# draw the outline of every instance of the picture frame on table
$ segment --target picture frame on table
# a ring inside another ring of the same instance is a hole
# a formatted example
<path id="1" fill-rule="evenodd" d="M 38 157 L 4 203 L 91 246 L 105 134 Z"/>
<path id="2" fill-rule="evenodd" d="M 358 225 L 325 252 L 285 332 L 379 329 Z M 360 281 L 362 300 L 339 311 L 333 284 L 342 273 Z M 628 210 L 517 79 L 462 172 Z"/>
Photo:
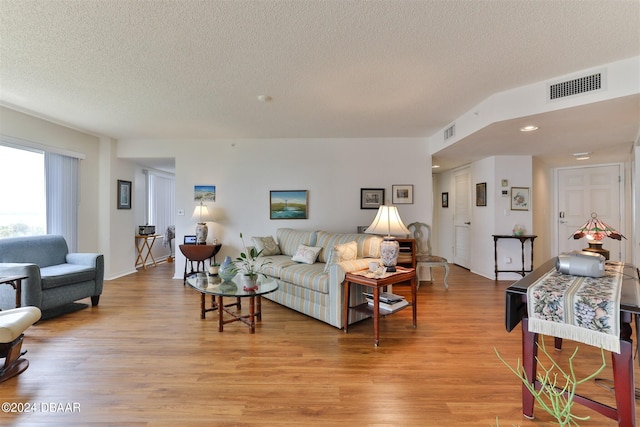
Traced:
<path id="1" fill-rule="evenodd" d="M 511 187 L 511 198 L 510 196 L 511 204 L 511 210 L 518 211 L 528 211 L 530 207 L 530 189 L 527 187 Z"/>
<path id="2" fill-rule="evenodd" d="M 117 180 L 117 209 L 131 209 L 132 203 L 132 194 L 131 192 L 132 188 L 132 182 L 124 180 Z"/>
<path id="3" fill-rule="evenodd" d="M 476 186 L 476 206 L 487 206 L 487 186 L 486 182 L 482 183 L 477 183 Z"/>
<path id="4" fill-rule="evenodd" d="M 270 191 L 270 219 L 308 219 L 308 190 L 293 190 L 273 191 Z"/>
<path id="5" fill-rule="evenodd" d="M 384 204 L 385 198 L 385 189 L 381 188 L 361 188 L 360 203 L 360 209 L 377 209 Z"/>
<path id="6" fill-rule="evenodd" d="M 392 185 L 392 204 L 413 204 L 413 185 Z"/>

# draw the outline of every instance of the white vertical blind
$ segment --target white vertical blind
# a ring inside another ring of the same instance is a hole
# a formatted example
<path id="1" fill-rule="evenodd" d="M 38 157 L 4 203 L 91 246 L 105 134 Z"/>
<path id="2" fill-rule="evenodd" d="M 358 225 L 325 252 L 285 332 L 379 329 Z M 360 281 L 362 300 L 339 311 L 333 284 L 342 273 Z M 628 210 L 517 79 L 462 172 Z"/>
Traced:
<path id="1" fill-rule="evenodd" d="M 175 199 L 175 178 L 148 171 L 148 225 L 156 225 L 156 233 L 165 235 L 168 226 L 174 225 Z"/>
<path id="2" fill-rule="evenodd" d="M 78 159 L 60 154 L 45 152 L 45 169 L 47 220 L 47 234 L 57 234 L 65 237 L 70 252 L 77 252 L 78 246 L 78 231 L 77 227 L 78 221 Z"/>

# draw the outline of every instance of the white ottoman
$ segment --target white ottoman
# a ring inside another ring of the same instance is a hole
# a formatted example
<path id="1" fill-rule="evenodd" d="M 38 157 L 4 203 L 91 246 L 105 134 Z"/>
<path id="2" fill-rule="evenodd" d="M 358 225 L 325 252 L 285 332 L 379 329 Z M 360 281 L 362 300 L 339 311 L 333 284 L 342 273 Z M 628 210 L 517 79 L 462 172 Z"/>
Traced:
<path id="1" fill-rule="evenodd" d="M 5 359 L 4 364 L 0 370 L 0 383 L 19 374 L 28 368 L 29 364 L 28 360 L 19 358 L 25 353 L 21 353 L 21 348 L 25 330 L 39 320 L 41 316 L 41 312 L 39 308 L 35 307 L 23 307 L 8 310 L 0 311 L 0 357 Z"/>

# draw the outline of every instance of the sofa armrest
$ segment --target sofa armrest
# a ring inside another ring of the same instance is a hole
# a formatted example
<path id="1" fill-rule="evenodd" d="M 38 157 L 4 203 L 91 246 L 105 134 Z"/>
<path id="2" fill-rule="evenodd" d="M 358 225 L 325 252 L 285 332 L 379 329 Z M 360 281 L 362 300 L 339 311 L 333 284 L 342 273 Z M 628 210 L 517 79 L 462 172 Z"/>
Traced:
<path id="1" fill-rule="evenodd" d="M 104 258 L 103 254 L 95 253 L 68 253 L 66 259 L 69 264 L 85 265 L 88 266 L 95 267 L 96 271 L 95 281 L 96 285 L 95 292 L 95 296 L 101 295 L 103 289 L 104 273 Z"/>
<path id="2" fill-rule="evenodd" d="M 0 263 L 0 276 L 27 276 L 27 279 L 23 279 L 21 284 L 22 294 L 22 306 L 33 306 L 40 307 L 42 299 L 42 291 L 40 269 L 38 265 L 31 263 Z M 15 302 L 15 291 L 9 286 L 0 286 L 0 307 L 12 307 Z"/>
<path id="3" fill-rule="evenodd" d="M 70 264 L 75 264 L 96 267 L 96 260 L 102 254 L 94 253 L 68 253 L 66 256 L 66 262 Z"/>

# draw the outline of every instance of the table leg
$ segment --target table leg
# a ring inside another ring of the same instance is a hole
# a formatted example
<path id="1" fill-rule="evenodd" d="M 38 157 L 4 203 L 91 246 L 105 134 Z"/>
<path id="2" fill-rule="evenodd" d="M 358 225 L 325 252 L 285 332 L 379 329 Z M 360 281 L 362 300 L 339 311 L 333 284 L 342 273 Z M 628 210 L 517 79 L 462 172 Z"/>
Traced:
<path id="1" fill-rule="evenodd" d="M 521 258 L 522 264 L 522 274 L 521 272 L 522 277 L 525 277 L 525 247 L 524 249 L 525 244 L 525 240 L 522 240 L 521 238 L 521 247 L 522 255 L 521 253 L 522 260 Z"/>
<path id="2" fill-rule="evenodd" d="M 155 259 L 152 253 L 152 248 L 155 242 L 157 237 L 155 236 L 151 238 L 151 243 L 147 245 L 148 249 L 147 259 L 150 256 L 152 260 L 154 267 L 157 266 L 156 260 Z M 146 258 L 145 260 L 145 266 L 146 264 Z"/>
<path id="3" fill-rule="evenodd" d="M 619 427 L 631 427 L 635 426 L 635 387 L 634 382 L 633 349 L 632 342 L 630 338 L 632 332 L 630 324 L 631 320 L 631 314 L 626 314 L 624 319 L 621 319 L 621 328 L 620 355 L 612 351 L 612 363 L 617 414 Z"/>
<path id="4" fill-rule="evenodd" d="M 415 276 L 411 281 L 412 304 L 413 316 L 413 327 L 417 329 L 417 279 Z"/>
<path id="5" fill-rule="evenodd" d="M 262 319 L 261 313 L 262 315 L 261 308 L 261 296 L 257 296 L 256 299 L 257 310 L 256 319 L 257 321 L 261 321 Z"/>
<path id="6" fill-rule="evenodd" d="M 221 296 L 217 296 L 218 314 L 219 314 L 218 325 L 219 332 L 223 332 L 223 311 L 224 313 L 223 306 L 223 297 Z"/>
<path id="7" fill-rule="evenodd" d="M 373 313 L 374 329 L 374 345 L 377 347 L 379 344 L 379 322 L 380 324 L 379 313 L 380 287 L 376 286 L 372 289 L 374 289 L 374 302 L 373 307 L 374 315 Z"/>
<path id="8" fill-rule="evenodd" d="M 528 318 L 522 318 L 522 342 L 523 368 L 531 386 L 534 386 L 536 377 L 537 366 L 536 363 L 538 334 L 529 332 L 528 323 Z M 526 386 L 524 383 L 522 386 L 522 399 L 523 415 L 530 420 L 534 418 L 533 412 L 535 399 L 533 395 Z"/>
<path id="9" fill-rule="evenodd" d="M 345 333 L 347 332 L 349 323 L 349 314 L 350 292 L 350 282 L 345 280 L 344 285 L 344 293 L 343 316 L 343 328 Z"/>
<path id="10" fill-rule="evenodd" d="M 250 296 L 252 297 L 249 297 L 250 302 L 249 313 L 249 321 L 250 333 L 254 333 L 255 331 L 255 296 Z"/>
<path id="11" fill-rule="evenodd" d="M 494 266 L 495 279 L 497 282 L 498 278 L 498 261 L 497 242 L 498 240 L 495 236 L 494 239 L 494 252 L 495 268 Z"/>
<path id="12" fill-rule="evenodd" d="M 206 310 L 205 303 L 206 297 L 204 293 L 201 293 L 201 319 L 205 319 L 205 314 Z"/>

